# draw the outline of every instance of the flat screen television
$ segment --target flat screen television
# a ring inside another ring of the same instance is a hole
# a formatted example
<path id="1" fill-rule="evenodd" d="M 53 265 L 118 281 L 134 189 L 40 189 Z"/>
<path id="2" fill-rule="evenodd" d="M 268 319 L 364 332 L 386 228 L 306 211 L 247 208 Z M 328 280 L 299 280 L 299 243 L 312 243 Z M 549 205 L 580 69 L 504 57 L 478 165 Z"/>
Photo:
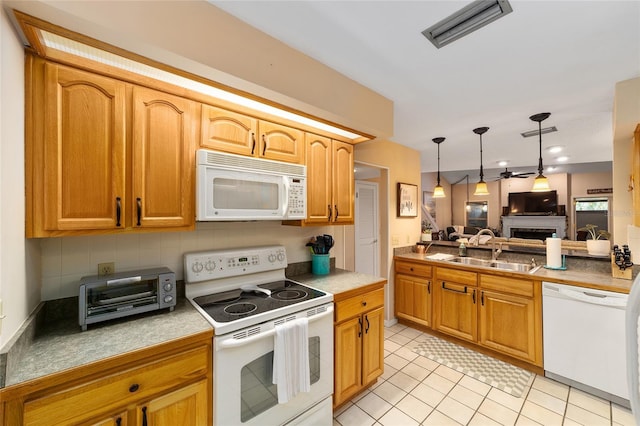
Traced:
<path id="1" fill-rule="evenodd" d="M 509 205 L 509 215 L 557 215 L 557 191 L 553 190 L 546 192 L 525 192 L 509 193 L 508 199 Z"/>

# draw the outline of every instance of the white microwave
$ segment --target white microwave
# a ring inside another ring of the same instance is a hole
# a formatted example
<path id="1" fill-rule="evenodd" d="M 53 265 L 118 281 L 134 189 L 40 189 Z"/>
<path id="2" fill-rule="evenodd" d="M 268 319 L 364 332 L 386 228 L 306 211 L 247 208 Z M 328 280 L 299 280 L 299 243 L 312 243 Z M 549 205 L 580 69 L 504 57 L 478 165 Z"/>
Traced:
<path id="1" fill-rule="evenodd" d="M 306 219 L 306 166 L 200 149 L 197 153 L 196 208 L 196 221 L 287 220 Z"/>

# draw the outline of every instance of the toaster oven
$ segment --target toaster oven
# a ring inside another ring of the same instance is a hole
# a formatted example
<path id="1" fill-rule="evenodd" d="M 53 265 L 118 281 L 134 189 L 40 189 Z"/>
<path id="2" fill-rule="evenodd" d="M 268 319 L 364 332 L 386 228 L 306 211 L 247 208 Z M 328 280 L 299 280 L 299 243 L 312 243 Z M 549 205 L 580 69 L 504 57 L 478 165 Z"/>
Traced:
<path id="1" fill-rule="evenodd" d="M 122 317 L 167 308 L 172 311 L 176 304 L 176 290 L 175 273 L 165 267 L 134 271 L 122 272 L 108 275 L 83 277 L 80 282 L 79 293 L 79 324 L 83 331 L 91 324 Z"/>

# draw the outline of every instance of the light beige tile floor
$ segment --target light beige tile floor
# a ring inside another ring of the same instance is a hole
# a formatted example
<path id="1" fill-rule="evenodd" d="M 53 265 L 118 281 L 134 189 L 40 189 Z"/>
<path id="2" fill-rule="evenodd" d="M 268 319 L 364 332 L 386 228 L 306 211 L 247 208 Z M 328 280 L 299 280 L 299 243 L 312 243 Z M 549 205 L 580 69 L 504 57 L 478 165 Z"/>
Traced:
<path id="1" fill-rule="evenodd" d="M 539 375 L 534 375 L 522 396 L 518 398 L 415 353 L 411 350 L 424 339 L 425 335 L 417 330 L 398 324 L 385 329 L 385 372 L 371 388 L 354 398 L 334 413 L 334 426 L 357 426 L 464 425 L 482 426 L 501 425 L 562 425 L 575 426 L 618 425 L 633 426 L 635 422 L 630 411 L 618 405 Z"/>

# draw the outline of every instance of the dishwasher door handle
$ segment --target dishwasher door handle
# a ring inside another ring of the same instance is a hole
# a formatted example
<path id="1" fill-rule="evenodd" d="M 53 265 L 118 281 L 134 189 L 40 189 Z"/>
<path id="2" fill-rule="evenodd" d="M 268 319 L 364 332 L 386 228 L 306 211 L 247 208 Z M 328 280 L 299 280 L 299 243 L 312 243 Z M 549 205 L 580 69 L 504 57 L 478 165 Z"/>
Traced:
<path id="1" fill-rule="evenodd" d="M 560 288 L 558 293 L 570 299 L 597 305 L 619 308 L 625 308 L 627 303 L 627 296 L 621 294 L 620 297 L 600 293 L 596 293 L 585 290 L 571 290 L 564 288 Z"/>

